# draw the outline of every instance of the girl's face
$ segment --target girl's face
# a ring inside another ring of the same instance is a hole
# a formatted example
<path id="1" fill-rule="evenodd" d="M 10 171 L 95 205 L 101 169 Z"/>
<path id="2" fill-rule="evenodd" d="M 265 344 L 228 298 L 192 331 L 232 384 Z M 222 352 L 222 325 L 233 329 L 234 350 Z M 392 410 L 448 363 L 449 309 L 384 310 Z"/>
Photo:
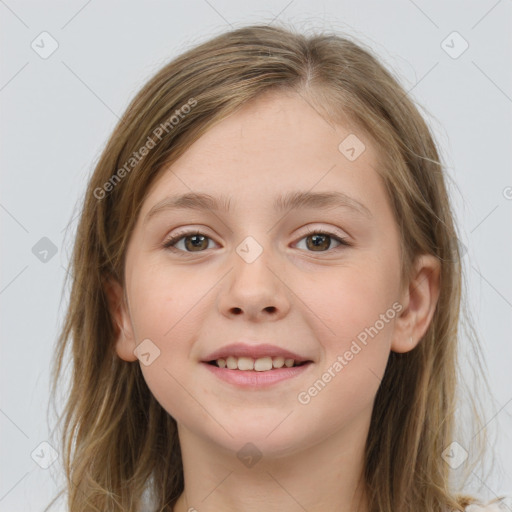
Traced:
<path id="1" fill-rule="evenodd" d="M 375 396 L 391 350 L 407 351 L 410 335 L 416 340 L 424 333 L 400 327 L 407 319 L 408 296 L 400 287 L 399 232 L 382 182 L 376 171 L 380 158 L 366 137 L 343 126 L 332 126 L 298 95 L 282 93 L 260 98 L 208 131 L 154 183 L 144 203 L 128 247 L 126 259 L 126 292 L 129 304 L 121 308 L 118 319 L 121 330 L 115 347 L 120 358 L 131 362 L 139 358 L 143 375 L 154 397 L 178 423 L 181 432 L 231 450 L 256 450 L 266 455 L 284 456 L 311 446 L 341 430 L 366 433 Z M 259 358 L 258 368 L 268 368 L 269 359 L 278 366 L 291 352 L 308 363 L 294 369 L 247 370 L 212 367 L 210 359 L 254 355 L 249 359 L 230 359 L 229 364 L 243 365 Z M 164 247 L 171 237 L 176 239 L 172 246 Z"/>

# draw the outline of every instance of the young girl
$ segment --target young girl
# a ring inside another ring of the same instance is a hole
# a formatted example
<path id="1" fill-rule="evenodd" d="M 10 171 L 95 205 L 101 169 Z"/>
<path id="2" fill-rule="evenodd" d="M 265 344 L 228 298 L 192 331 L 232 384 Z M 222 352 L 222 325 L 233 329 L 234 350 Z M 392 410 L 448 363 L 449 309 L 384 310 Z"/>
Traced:
<path id="1" fill-rule="evenodd" d="M 461 290 L 461 255 L 439 155 L 429 129 L 402 87 L 368 50 L 344 37 L 326 34 L 307 37 L 282 27 L 250 26 L 221 35 L 184 53 L 157 73 L 132 102 L 113 133 L 94 172 L 85 197 L 72 260 L 72 286 L 69 308 L 58 346 L 53 387 L 57 383 L 67 347 L 72 353 L 72 388 L 65 408 L 63 446 L 69 511 L 84 511 L 259 511 L 428 512 L 480 510 L 481 501 L 456 491 L 451 478 L 478 450 L 460 440 L 454 422 L 458 383 L 456 362 Z"/>

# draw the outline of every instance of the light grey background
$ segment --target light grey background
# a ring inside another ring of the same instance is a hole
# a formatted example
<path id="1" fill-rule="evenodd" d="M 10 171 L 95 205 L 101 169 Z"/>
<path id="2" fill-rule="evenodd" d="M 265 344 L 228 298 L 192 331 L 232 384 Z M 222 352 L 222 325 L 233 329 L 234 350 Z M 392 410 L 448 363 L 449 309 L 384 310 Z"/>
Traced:
<path id="1" fill-rule="evenodd" d="M 162 65 L 188 47 L 232 27 L 277 19 L 302 28 L 323 28 L 347 33 L 370 45 L 389 68 L 401 77 L 403 84 L 420 106 L 435 134 L 453 182 L 450 187 L 465 247 L 470 309 L 482 341 L 496 406 L 485 414 L 489 429 L 496 433 L 495 455 L 498 462 L 491 476 L 481 484 L 480 493 L 490 498 L 501 493 L 512 495 L 512 341 L 512 229 L 511 117 L 512 103 L 511 28 L 512 4 L 510 0 L 455 1 L 283 0 L 193 0 L 186 2 L 160 1 L 37 1 L 0 0 L 2 60 L 0 82 L 1 156 L 0 223 L 2 232 L 0 289 L 1 321 L 0 390 L 0 511 L 42 511 L 57 489 L 55 480 L 61 478 L 58 461 L 45 471 L 34 460 L 51 461 L 51 448 L 39 444 L 49 440 L 53 424 L 47 425 L 49 367 L 54 343 L 67 300 L 62 288 L 74 233 L 77 202 L 83 196 L 85 184 L 117 120 L 139 88 Z M 46 30 L 58 44 L 57 50 L 44 60 L 31 46 L 32 42 L 42 52 L 51 49 L 49 36 L 39 36 Z M 36 244 L 45 236 L 56 246 L 55 255 Z M 452 32 L 456 31 L 470 46 L 459 56 L 464 41 Z M 64 510 L 63 500 L 53 510 Z"/>

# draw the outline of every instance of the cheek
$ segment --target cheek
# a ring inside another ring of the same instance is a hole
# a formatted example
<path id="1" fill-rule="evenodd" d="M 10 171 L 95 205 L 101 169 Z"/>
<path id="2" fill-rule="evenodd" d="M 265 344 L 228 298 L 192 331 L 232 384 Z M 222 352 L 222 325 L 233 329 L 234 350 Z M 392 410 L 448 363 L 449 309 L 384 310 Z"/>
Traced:
<path id="1" fill-rule="evenodd" d="M 320 338 L 327 352 L 342 350 L 359 336 L 364 341 L 366 329 L 370 329 L 376 325 L 380 339 L 386 338 L 391 331 L 396 314 L 392 306 L 398 295 L 398 270 L 389 265 L 383 265 L 379 262 L 361 258 L 358 262 L 322 275 L 317 274 L 312 280 L 301 285 L 300 297 L 313 314 L 305 315 L 316 322 L 311 327 L 317 333 L 319 328 L 323 334 Z"/>
<path id="2" fill-rule="evenodd" d="M 131 274 L 129 285 L 131 298 L 130 309 L 137 345 L 145 340 L 150 363 L 146 365 L 141 362 L 141 369 L 145 380 L 154 397 L 169 414 L 176 418 L 185 419 L 191 415 L 190 398 L 186 391 L 189 387 L 189 375 L 193 369 L 189 359 L 190 345 L 201 324 L 201 305 L 200 300 L 212 286 L 190 273 L 184 276 L 182 271 L 159 265 L 148 266 L 133 261 L 134 269 L 138 263 L 138 271 Z M 199 409 L 192 412 L 195 420 L 205 412 Z"/>
<path id="3" fill-rule="evenodd" d="M 173 361 L 173 351 L 166 349 L 151 365 L 147 366 L 142 365 L 141 368 L 144 379 L 151 393 L 163 409 L 179 423 L 183 423 L 190 429 L 199 434 L 206 425 L 212 430 L 216 430 L 216 425 L 212 424 L 212 417 L 208 410 L 201 405 L 204 400 L 204 396 L 196 390 L 190 379 L 192 369 L 179 364 L 180 355 L 174 354 L 177 360 Z"/>
<path id="4" fill-rule="evenodd" d="M 319 342 L 323 345 L 324 355 L 317 375 L 305 385 L 297 397 L 297 401 L 308 416 L 322 418 L 324 429 L 336 428 L 372 406 L 388 361 L 393 330 L 397 313 L 396 291 L 397 285 L 391 271 L 386 275 L 378 265 L 362 264 L 361 267 L 342 268 L 336 275 L 336 279 L 328 279 L 322 286 L 312 287 L 307 304 L 322 320 L 314 322 Z"/>
<path id="5" fill-rule="evenodd" d="M 200 309 L 200 300 L 206 296 L 211 286 L 207 280 L 200 278 L 199 273 L 160 263 L 145 267 L 142 262 L 138 265 L 141 270 L 132 275 L 131 288 L 130 292 L 132 298 L 131 309 L 138 337 L 154 337 L 161 340 L 177 339 L 176 333 L 181 333 L 180 339 L 187 334 L 183 331 L 194 326 L 195 317 Z"/>

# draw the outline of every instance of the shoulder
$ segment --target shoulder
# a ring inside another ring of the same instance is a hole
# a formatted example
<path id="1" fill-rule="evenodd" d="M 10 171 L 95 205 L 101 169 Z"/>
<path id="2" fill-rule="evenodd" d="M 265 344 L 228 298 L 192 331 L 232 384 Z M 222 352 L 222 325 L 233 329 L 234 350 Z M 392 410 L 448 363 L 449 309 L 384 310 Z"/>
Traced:
<path id="1" fill-rule="evenodd" d="M 512 497 L 502 497 L 485 504 L 481 504 L 479 505 L 475 504 L 471 504 L 466 507 L 465 512 L 507 512 L 512 511 Z"/>

